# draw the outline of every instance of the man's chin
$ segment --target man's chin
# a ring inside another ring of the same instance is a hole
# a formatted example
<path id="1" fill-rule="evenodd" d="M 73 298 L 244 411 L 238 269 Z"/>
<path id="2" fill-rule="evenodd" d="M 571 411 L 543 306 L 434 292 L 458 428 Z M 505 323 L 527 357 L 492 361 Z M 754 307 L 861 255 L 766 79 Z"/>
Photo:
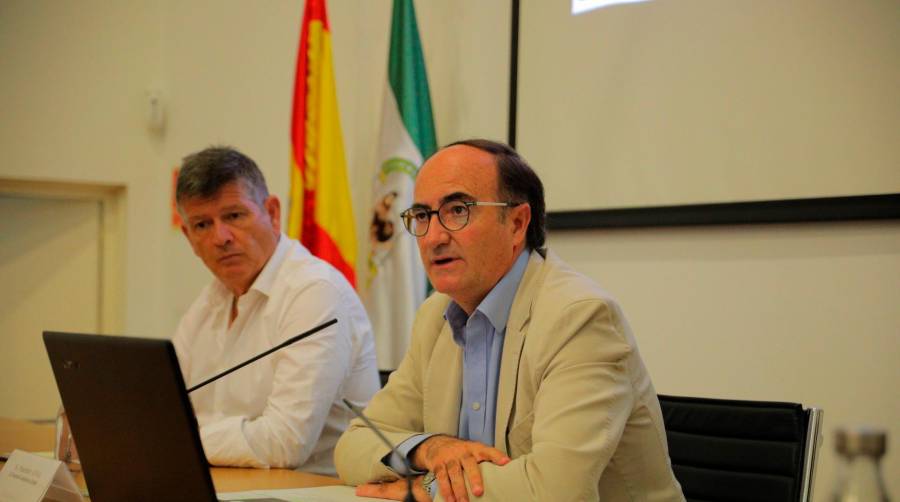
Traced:
<path id="1" fill-rule="evenodd" d="M 446 277 L 439 276 L 435 277 L 429 276 L 429 281 L 435 291 L 443 294 L 452 295 L 452 292 L 455 291 L 456 281 Z"/>
<path id="2" fill-rule="evenodd" d="M 231 267 L 223 268 L 219 267 L 214 273 L 218 280 L 224 284 L 231 291 L 244 289 L 245 284 L 247 281 L 248 274 L 245 270 L 239 267 Z"/>

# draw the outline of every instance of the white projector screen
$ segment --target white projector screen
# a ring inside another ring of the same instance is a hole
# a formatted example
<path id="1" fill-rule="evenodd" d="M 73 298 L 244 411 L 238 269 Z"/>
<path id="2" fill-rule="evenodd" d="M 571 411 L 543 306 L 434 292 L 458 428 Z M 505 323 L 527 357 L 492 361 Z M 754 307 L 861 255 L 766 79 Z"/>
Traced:
<path id="1" fill-rule="evenodd" d="M 546 183 L 548 210 L 555 211 L 659 206 L 877 194 L 900 192 L 900 0 L 657 0 L 613 6 L 572 15 L 570 1 L 523 0 L 520 6 L 517 147 Z"/>

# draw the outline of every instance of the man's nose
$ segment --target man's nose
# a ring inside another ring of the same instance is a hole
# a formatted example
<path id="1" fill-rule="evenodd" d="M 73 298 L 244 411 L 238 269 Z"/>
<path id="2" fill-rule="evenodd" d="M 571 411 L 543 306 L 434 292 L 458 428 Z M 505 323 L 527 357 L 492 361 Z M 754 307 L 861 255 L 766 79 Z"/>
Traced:
<path id="1" fill-rule="evenodd" d="M 213 235 L 214 241 L 217 246 L 227 246 L 233 239 L 233 235 L 229 226 L 219 221 L 214 221 Z"/>
<path id="2" fill-rule="evenodd" d="M 441 223 L 437 214 L 435 213 L 430 215 L 431 220 L 426 233 L 423 236 L 419 237 L 421 243 L 430 248 L 439 245 L 446 244 L 450 239 L 450 232 Z"/>

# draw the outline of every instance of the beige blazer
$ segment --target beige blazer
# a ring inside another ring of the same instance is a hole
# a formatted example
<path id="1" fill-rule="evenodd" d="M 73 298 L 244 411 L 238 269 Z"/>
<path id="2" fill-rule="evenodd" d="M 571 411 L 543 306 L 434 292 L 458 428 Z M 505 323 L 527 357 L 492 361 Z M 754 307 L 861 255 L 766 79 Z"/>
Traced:
<path id="1" fill-rule="evenodd" d="M 616 303 L 593 282 L 569 268 L 551 252 L 545 260 L 538 252 L 532 252 L 508 319 L 500 369 L 494 446 L 507 454 L 513 461 L 501 467 L 488 463 L 480 464 L 486 489 L 481 501 L 684 501 L 680 487 L 672 473 L 659 403 L 627 322 Z M 384 389 L 377 393 L 365 411 L 395 445 L 420 432 L 457 435 L 461 395 L 462 355 L 443 316 L 449 297 L 435 293 L 422 306 L 416 316 L 410 349 Z M 354 420 L 336 445 L 335 462 L 341 480 L 352 485 L 398 477 L 380 461 L 390 451 L 360 420 Z"/>

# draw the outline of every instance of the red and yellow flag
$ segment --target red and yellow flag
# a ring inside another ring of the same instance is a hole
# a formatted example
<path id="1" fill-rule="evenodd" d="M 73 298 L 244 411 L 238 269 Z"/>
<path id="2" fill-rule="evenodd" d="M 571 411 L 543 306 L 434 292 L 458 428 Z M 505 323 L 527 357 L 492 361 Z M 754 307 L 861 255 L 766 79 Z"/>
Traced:
<path id="1" fill-rule="evenodd" d="M 291 186 L 288 225 L 288 237 L 296 238 L 315 255 L 329 262 L 345 275 L 349 282 L 355 287 L 356 238 L 335 88 L 330 32 L 327 16 L 325 0 L 306 0 L 296 71 L 291 135 L 292 142 Z"/>

